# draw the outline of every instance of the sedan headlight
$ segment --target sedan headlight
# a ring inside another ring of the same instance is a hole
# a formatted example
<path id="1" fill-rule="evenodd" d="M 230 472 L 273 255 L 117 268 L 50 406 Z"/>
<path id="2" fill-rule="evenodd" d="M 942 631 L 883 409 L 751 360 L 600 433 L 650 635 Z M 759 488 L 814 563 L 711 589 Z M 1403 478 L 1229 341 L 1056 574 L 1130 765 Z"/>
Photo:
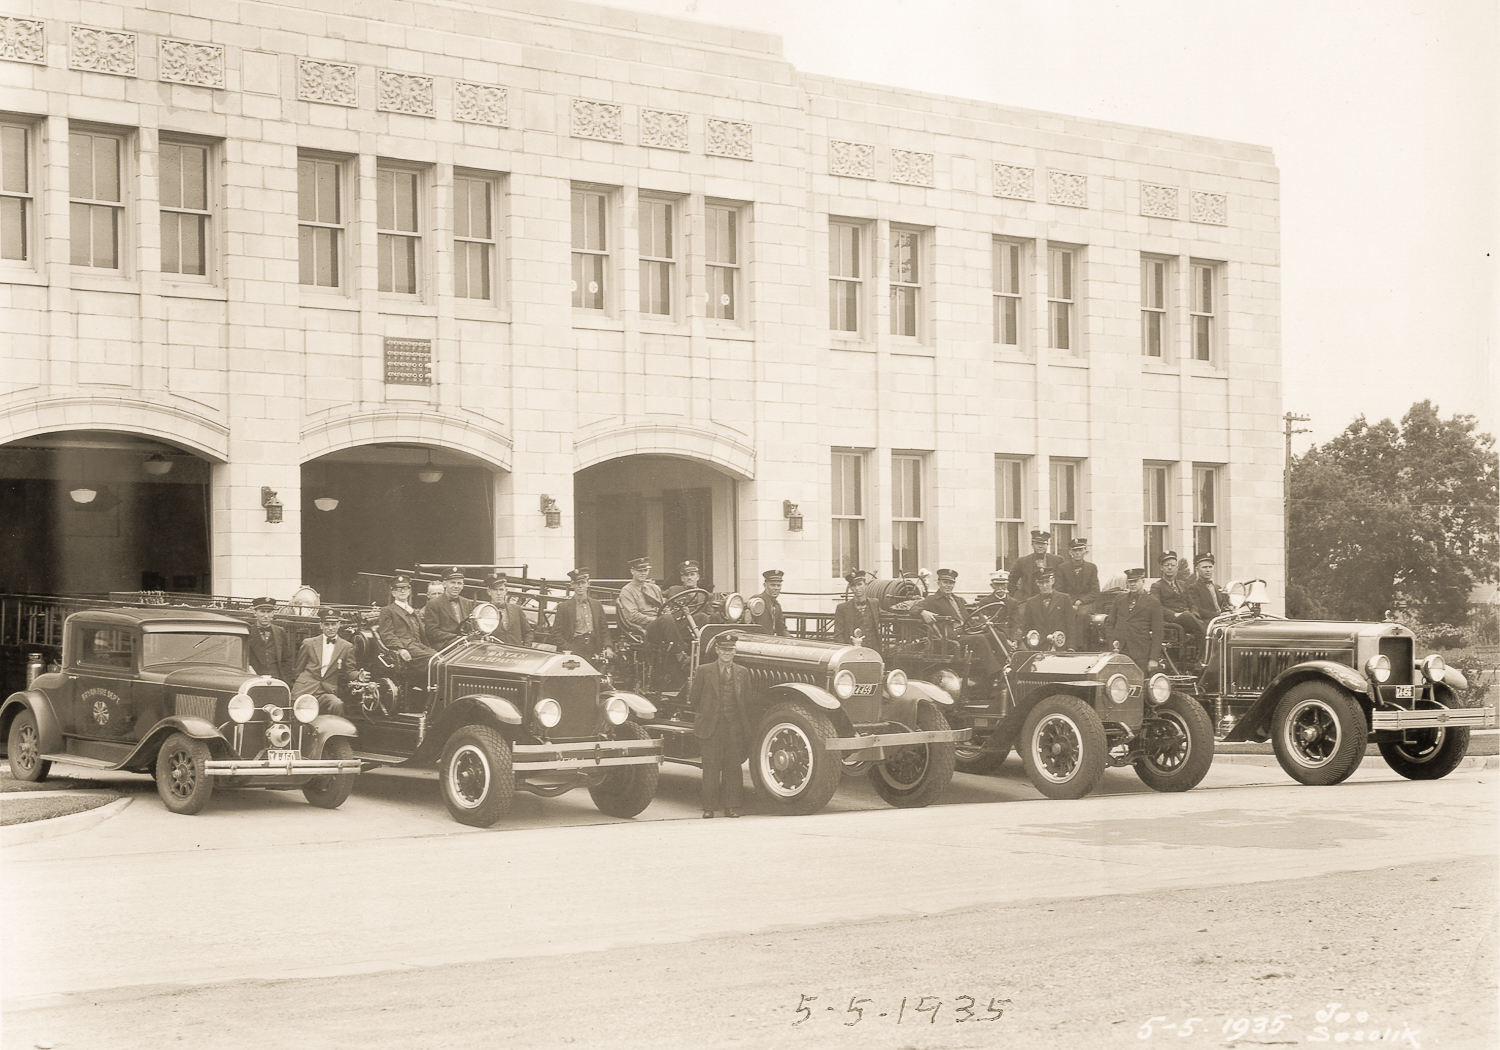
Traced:
<path id="1" fill-rule="evenodd" d="M 1037 630 L 1033 629 L 1028 632 L 1025 638 L 1027 647 L 1031 649 L 1036 649 L 1040 648 L 1041 636 Z"/>
<path id="2" fill-rule="evenodd" d="M 562 707 L 555 699 L 544 698 L 535 705 L 534 712 L 537 721 L 543 726 L 549 729 L 556 727 L 562 719 Z"/>
<path id="3" fill-rule="evenodd" d="M 1109 678 L 1106 684 L 1106 692 L 1111 702 L 1122 705 L 1129 697 L 1129 682 L 1123 674 L 1115 674 Z"/>
<path id="4" fill-rule="evenodd" d="M 846 700 L 853 696 L 856 686 L 856 680 L 853 672 L 847 669 L 842 669 L 835 674 L 832 685 L 834 694 L 841 700 Z"/>
<path id="5" fill-rule="evenodd" d="M 237 723 L 245 723 L 253 716 L 255 709 L 253 700 L 247 694 L 242 693 L 235 695 L 228 703 L 228 713 L 231 719 Z"/>
<path id="6" fill-rule="evenodd" d="M 724 617 L 729 622 L 739 622 L 745 612 L 745 600 L 740 594 L 732 592 L 725 597 L 724 604 Z"/>
<path id="7" fill-rule="evenodd" d="M 1446 662 L 1442 657 L 1436 654 L 1432 654 L 1425 658 L 1421 663 L 1422 674 L 1430 681 L 1436 683 L 1443 680 L 1446 670 Z"/>
<path id="8" fill-rule="evenodd" d="M 1156 674 L 1149 682 L 1149 695 L 1153 703 L 1160 704 L 1170 699 L 1172 692 L 1172 683 L 1166 675 Z"/>
<path id="9" fill-rule="evenodd" d="M 316 697 L 309 694 L 304 694 L 296 699 L 293 705 L 293 713 L 298 722 L 309 723 L 318 715 L 319 707 Z"/>
<path id="10" fill-rule="evenodd" d="M 489 634 L 498 628 L 500 621 L 500 615 L 495 606 L 489 603 L 482 603 L 474 608 L 471 616 L 481 633 Z"/>
<path id="11" fill-rule="evenodd" d="M 629 718 L 630 710 L 629 705 L 621 698 L 617 696 L 609 698 L 605 706 L 606 719 L 613 725 L 623 724 Z"/>
<path id="12" fill-rule="evenodd" d="M 898 699 L 904 695 L 908 686 L 908 678 L 905 672 L 898 668 L 890 671 L 886 677 L 886 691 L 890 697 Z"/>
<path id="13" fill-rule="evenodd" d="M 1366 670 L 1378 683 L 1385 683 L 1390 677 L 1391 667 L 1388 657 L 1383 654 L 1379 654 L 1367 660 Z"/>

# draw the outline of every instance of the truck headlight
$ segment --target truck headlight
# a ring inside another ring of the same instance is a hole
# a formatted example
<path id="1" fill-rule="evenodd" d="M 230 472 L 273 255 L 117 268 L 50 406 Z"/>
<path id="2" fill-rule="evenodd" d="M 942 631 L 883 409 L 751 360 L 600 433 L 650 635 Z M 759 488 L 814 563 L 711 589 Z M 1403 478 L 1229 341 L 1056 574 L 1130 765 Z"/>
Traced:
<path id="1" fill-rule="evenodd" d="M 253 699 L 244 693 L 239 693 L 230 700 L 228 706 L 228 713 L 231 719 L 237 723 L 245 723 L 253 716 L 255 709 Z"/>
<path id="2" fill-rule="evenodd" d="M 555 699 L 545 698 L 537 703 L 534 708 L 534 714 L 540 724 L 549 729 L 556 727 L 562 719 L 562 707 Z"/>
<path id="3" fill-rule="evenodd" d="M 1041 636 L 1037 630 L 1033 629 L 1028 632 L 1025 638 L 1027 647 L 1031 649 L 1036 649 L 1040 648 Z"/>
<path id="4" fill-rule="evenodd" d="M 724 604 L 724 615 L 726 620 L 731 623 L 740 621 L 744 613 L 745 607 L 745 600 L 738 592 L 732 592 L 725 597 Z"/>
<path id="5" fill-rule="evenodd" d="M 1152 677 L 1149 684 L 1149 695 L 1153 703 L 1159 704 L 1168 700 L 1172 694 L 1172 683 L 1166 675 L 1158 674 Z"/>
<path id="6" fill-rule="evenodd" d="M 298 722 L 309 723 L 318 715 L 319 705 L 315 696 L 308 694 L 304 694 L 296 699 L 293 705 L 293 713 Z"/>
<path id="7" fill-rule="evenodd" d="M 1379 654 L 1367 660 L 1366 670 L 1378 683 L 1385 683 L 1390 677 L 1391 667 L 1388 657 L 1383 654 Z"/>
<path id="8" fill-rule="evenodd" d="M 495 606 L 489 603 L 481 603 L 472 610 L 471 616 L 476 625 L 483 634 L 489 634 L 498 628 L 500 621 L 500 615 Z"/>
<path id="9" fill-rule="evenodd" d="M 1122 705 L 1129 697 L 1129 682 L 1123 674 L 1115 674 L 1109 678 L 1106 684 L 1106 693 L 1111 702 Z"/>
<path id="10" fill-rule="evenodd" d="M 1443 680 L 1446 669 L 1446 662 L 1442 657 L 1433 653 L 1420 662 L 1423 675 L 1431 682 L 1436 683 Z"/>
<path id="11" fill-rule="evenodd" d="M 889 696 L 896 699 L 904 696 L 908 686 L 908 678 L 905 672 L 898 668 L 890 671 L 886 677 L 886 689 Z"/>
<path id="12" fill-rule="evenodd" d="M 630 711 L 629 705 L 621 698 L 617 696 L 609 698 L 605 706 L 605 714 L 608 721 L 613 725 L 623 724 L 629 717 Z"/>
<path id="13" fill-rule="evenodd" d="M 841 700 L 846 700 L 853 696 L 856 686 L 856 681 L 853 672 L 847 669 L 842 669 L 835 674 L 832 685 L 834 694 Z"/>

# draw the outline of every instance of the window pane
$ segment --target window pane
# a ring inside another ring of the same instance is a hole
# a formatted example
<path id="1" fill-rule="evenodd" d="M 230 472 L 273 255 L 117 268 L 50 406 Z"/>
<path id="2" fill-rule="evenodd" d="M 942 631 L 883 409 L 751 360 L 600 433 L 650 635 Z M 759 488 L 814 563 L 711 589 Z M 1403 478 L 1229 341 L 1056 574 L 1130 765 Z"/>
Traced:
<path id="1" fill-rule="evenodd" d="M 708 291 L 708 317 L 730 320 L 735 319 L 735 270 L 710 265 L 707 269 Z"/>
<path id="2" fill-rule="evenodd" d="M 859 260 L 859 228 L 845 225 L 831 225 L 830 230 L 830 274 L 838 277 L 855 278 L 860 277 Z"/>
<path id="3" fill-rule="evenodd" d="M 1050 260 L 1048 276 L 1049 298 L 1072 300 L 1072 251 L 1053 249 L 1048 251 Z"/>
<path id="4" fill-rule="evenodd" d="M 69 152 L 70 196 L 75 199 L 93 199 L 92 146 L 91 136 L 76 132 L 70 135 Z"/>
<path id="5" fill-rule="evenodd" d="M 917 290 L 909 287 L 891 287 L 891 330 L 894 335 L 916 336 Z"/>
<path id="6" fill-rule="evenodd" d="M 598 251 L 606 251 L 605 230 L 604 226 L 605 218 L 604 198 L 602 194 L 579 191 L 573 195 L 573 247 Z"/>
<path id="7" fill-rule="evenodd" d="M 1197 303 L 1194 309 L 1198 312 L 1207 314 L 1212 313 L 1214 308 L 1213 271 L 1211 267 L 1201 266 L 1195 268 L 1198 279 L 1197 284 Z"/>
<path id="8" fill-rule="evenodd" d="M 90 210 L 92 222 L 92 266 L 100 268 L 118 268 L 117 220 L 117 209 L 101 206 L 92 206 Z"/>
<path id="9" fill-rule="evenodd" d="M 176 143 L 162 142 L 160 146 L 159 157 L 160 175 L 159 179 L 160 199 L 162 206 L 174 208 L 182 207 L 182 161 L 180 147 Z"/>
<path id="10" fill-rule="evenodd" d="M 604 309 L 604 257 L 576 252 L 573 256 L 573 306 L 589 309 Z"/>
<path id="11" fill-rule="evenodd" d="M 672 205 L 668 202 L 647 200 L 642 203 L 642 221 L 640 254 L 644 257 L 664 259 L 673 258 L 672 235 Z"/>
<path id="12" fill-rule="evenodd" d="M 1162 357 L 1162 322 L 1164 317 L 1162 313 L 1152 311 L 1143 314 L 1144 332 L 1143 338 L 1145 353 L 1149 356 Z"/>
<path id="13" fill-rule="evenodd" d="M 103 135 L 93 137 L 93 158 L 95 199 L 113 201 L 121 200 L 118 141 Z"/>
<path id="14" fill-rule="evenodd" d="M 1210 349 L 1211 320 L 1208 316 L 1195 315 L 1193 319 L 1194 325 L 1194 355 L 1197 360 L 1210 360 Z"/>
<path id="15" fill-rule="evenodd" d="M 181 273 L 180 246 L 180 220 L 186 217 L 177 213 L 169 212 L 161 212 L 161 271 L 169 273 Z"/>
<path id="16" fill-rule="evenodd" d="M 11 260 L 27 260 L 26 225 L 26 201 L 12 197 L 0 198 L 0 258 Z"/>
<path id="17" fill-rule="evenodd" d="M 474 184 L 469 180 L 455 177 L 453 186 L 454 204 L 454 236 L 459 237 L 470 237 L 471 222 L 469 194 L 470 187 Z"/>
<path id="18" fill-rule="evenodd" d="M 892 231 L 891 276 L 892 281 L 909 284 L 918 283 L 918 257 L 919 235 L 912 231 Z"/>
<path id="19" fill-rule="evenodd" d="M 335 162 L 318 161 L 316 165 L 316 217 L 319 221 L 334 224 L 341 223 L 341 209 L 340 166 Z"/>
<path id="20" fill-rule="evenodd" d="M 1196 468 L 1194 472 L 1195 478 L 1195 520 L 1200 523 L 1214 523 L 1216 519 L 1216 471 L 1211 468 Z"/>
<path id="21" fill-rule="evenodd" d="M 670 300 L 671 264 L 664 262 L 644 262 L 641 268 L 640 299 L 640 308 L 643 313 L 662 315 L 669 315 L 671 311 Z"/>
<path id="22" fill-rule="evenodd" d="M 1070 310 L 1071 304 L 1062 302 L 1049 303 L 1050 313 L 1050 323 L 1051 347 L 1059 349 L 1071 349 L 1070 324 Z"/>
<path id="23" fill-rule="evenodd" d="M 832 501 L 832 514 L 843 516 L 859 516 L 863 514 L 862 490 L 862 458 L 859 454 L 837 453 L 833 456 Z"/>
<path id="24" fill-rule="evenodd" d="M 394 183 L 395 173 L 390 171 L 377 171 L 377 225 L 379 229 L 389 230 L 396 229 L 396 205 Z"/>
<path id="25" fill-rule="evenodd" d="M 206 275 L 205 257 L 206 231 L 206 217 L 201 215 L 182 215 L 180 225 L 181 238 L 180 245 L 180 273 Z"/>
<path id="26" fill-rule="evenodd" d="M 1000 569 L 1009 569 L 1019 554 L 1021 524 L 1014 522 L 1001 522 L 996 524 L 996 551 L 995 568 Z"/>
<path id="27" fill-rule="evenodd" d="M 1211 526 L 1196 526 L 1194 530 L 1194 556 L 1203 553 L 1216 553 L 1216 529 Z"/>
<path id="28" fill-rule="evenodd" d="M 920 460 L 913 457 L 898 457 L 893 460 L 892 480 L 893 492 L 893 516 L 901 518 L 918 518 L 922 517 L 921 502 L 921 493 Z"/>
<path id="29" fill-rule="evenodd" d="M 707 260 L 712 263 L 732 264 L 737 262 L 737 250 L 735 213 L 733 209 L 718 207 L 708 207 L 707 213 L 706 229 L 707 233 L 706 244 Z"/>
<path id="30" fill-rule="evenodd" d="M 12 126 L 0 127 L 0 189 L 10 192 L 25 193 L 29 190 L 27 157 L 28 147 L 28 129 Z"/>
<path id="31" fill-rule="evenodd" d="M 859 302 L 859 294 L 860 286 L 857 282 L 834 280 L 830 282 L 830 311 L 832 330 L 858 332 Z"/>
<path id="32" fill-rule="evenodd" d="M 338 287 L 337 230 L 304 226 L 299 229 L 299 280 L 301 284 L 311 286 Z"/>
<path id="33" fill-rule="evenodd" d="M 893 575 L 899 576 L 906 573 L 915 573 L 919 567 L 918 535 L 919 527 L 916 522 L 898 522 L 893 525 L 892 559 L 893 565 Z"/>
<path id="34" fill-rule="evenodd" d="M 181 169 L 181 184 L 180 197 L 183 207 L 196 210 L 206 210 L 208 205 L 206 189 L 207 173 L 207 148 L 188 145 L 178 145 Z"/>

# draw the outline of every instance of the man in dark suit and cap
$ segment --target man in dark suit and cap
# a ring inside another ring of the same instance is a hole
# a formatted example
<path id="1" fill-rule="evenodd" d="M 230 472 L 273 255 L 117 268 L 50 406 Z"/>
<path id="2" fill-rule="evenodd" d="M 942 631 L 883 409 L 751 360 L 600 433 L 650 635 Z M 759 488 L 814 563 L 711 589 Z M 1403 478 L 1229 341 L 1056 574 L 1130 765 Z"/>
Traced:
<path id="1" fill-rule="evenodd" d="M 249 659 L 251 667 L 257 674 L 268 675 L 290 685 L 293 679 L 296 655 L 289 633 L 282 627 L 274 623 L 275 601 L 269 597 L 257 597 L 252 602 L 254 621 L 251 626 L 249 641 Z"/>
<path id="2" fill-rule="evenodd" d="M 663 612 L 665 597 L 659 586 L 650 579 L 651 561 L 643 555 L 628 562 L 633 578 L 622 587 L 616 603 L 622 647 L 639 647 L 645 643 L 647 631 Z"/>
<path id="3" fill-rule="evenodd" d="M 684 560 L 680 565 L 678 571 L 679 582 L 666 589 L 664 596 L 668 599 L 683 591 L 700 588 L 701 568 L 698 562 L 694 560 Z"/>
<path id="4" fill-rule="evenodd" d="M 1192 611 L 1186 585 L 1177 576 L 1179 560 L 1175 551 L 1165 551 L 1160 555 L 1161 575 L 1150 590 L 1161 606 L 1165 621 L 1177 624 L 1182 629 L 1186 641 L 1191 645 L 1201 645 L 1205 636 L 1204 625 Z"/>
<path id="5" fill-rule="evenodd" d="M 490 636 L 499 641 L 516 646 L 531 646 L 533 634 L 532 626 L 521 606 L 508 600 L 508 577 L 503 573 L 495 572 L 486 579 L 488 601 L 499 611 L 500 623 Z"/>
<path id="6" fill-rule="evenodd" d="M 556 606 L 553 631 L 556 643 L 561 651 L 581 655 L 592 664 L 612 657 L 612 641 L 603 605 L 590 596 L 591 570 L 580 566 L 568 574 L 574 588 L 572 596 Z"/>
<path id="7" fill-rule="evenodd" d="M 783 611 L 779 601 L 784 581 L 784 572 L 777 568 L 763 572 L 764 588 L 762 592 L 752 597 L 747 604 L 750 621 L 768 629 L 769 634 L 784 637 L 787 633 Z"/>
<path id="8" fill-rule="evenodd" d="M 695 712 L 694 733 L 700 743 L 702 763 L 701 797 L 704 818 L 712 818 L 722 801 L 726 817 L 738 817 L 743 794 L 743 781 L 740 768 L 747 754 L 751 733 L 747 707 L 750 688 L 749 671 L 734 661 L 738 632 L 726 630 L 715 639 L 716 661 L 699 665 L 694 673 L 689 689 L 690 701 Z"/>
<path id="9" fill-rule="evenodd" d="M 1019 558 L 1011 567 L 1011 591 L 1017 602 L 1023 602 L 1039 591 L 1037 578 L 1042 569 L 1049 568 L 1055 572 L 1061 568 L 1063 559 L 1047 551 L 1051 541 L 1051 533 L 1034 529 L 1031 533 L 1032 553 Z"/>
<path id="10" fill-rule="evenodd" d="M 395 653 L 402 671 L 421 672 L 435 651 L 427 645 L 421 618 L 410 603 L 412 588 L 410 577 L 398 573 L 391 579 L 391 602 L 380 610 L 375 633 L 383 646 Z"/>
<path id="11" fill-rule="evenodd" d="M 1194 559 L 1196 576 L 1187 588 L 1191 609 L 1205 626 L 1219 615 L 1232 609 L 1226 593 L 1214 583 L 1215 557 L 1211 552 L 1201 552 Z"/>
<path id="12" fill-rule="evenodd" d="M 461 626 L 472 612 L 475 603 L 462 595 L 465 582 L 464 572 L 454 566 L 443 577 L 444 592 L 442 596 L 431 599 L 423 610 L 422 620 L 429 646 L 441 650 L 462 636 Z"/>
<path id="13" fill-rule="evenodd" d="M 343 715 L 344 703 L 340 695 L 350 675 L 358 671 L 353 645 L 336 634 L 341 622 L 340 613 L 331 609 L 324 609 L 319 615 L 321 635 L 304 640 L 298 652 L 295 682 L 292 687 L 293 698 L 311 694 L 318 699 L 320 713 Z"/>
<path id="14" fill-rule="evenodd" d="M 859 644 L 876 651 L 880 651 L 879 612 L 874 602 L 868 600 L 866 594 L 869 578 L 862 570 L 854 569 L 845 576 L 850 590 L 850 599 L 839 604 L 835 609 L 834 630 L 835 640 L 849 644 Z"/>
<path id="15" fill-rule="evenodd" d="M 1143 567 L 1126 570 L 1126 591 L 1116 597 L 1105 625 L 1105 643 L 1115 644 L 1148 675 L 1157 669 L 1162 658 L 1163 614 L 1160 603 L 1142 587 L 1147 572 Z"/>
<path id="16" fill-rule="evenodd" d="M 1018 612 L 1016 632 L 1022 639 L 1033 629 L 1040 633 L 1044 649 L 1051 634 L 1061 631 L 1065 638 L 1065 647 L 1072 648 L 1073 626 L 1073 609 L 1071 596 L 1055 589 L 1056 572 L 1050 568 L 1044 567 L 1038 571 L 1035 577 L 1039 591 L 1022 604 Z"/>
<path id="17" fill-rule="evenodd" d="M 941 616 L 951 618 L 955 622 L 955 626 L 961 626 L 968 617 L 969 609 L 967 604 L 955 591 L 958 573 L 951 569 L 939 569 L 936 574 L 939 589 L 934 593 L 912 605 L 912 610 L 918 613 L 924 622 L 930 625 L 938 622 L 937 618 Z"/>

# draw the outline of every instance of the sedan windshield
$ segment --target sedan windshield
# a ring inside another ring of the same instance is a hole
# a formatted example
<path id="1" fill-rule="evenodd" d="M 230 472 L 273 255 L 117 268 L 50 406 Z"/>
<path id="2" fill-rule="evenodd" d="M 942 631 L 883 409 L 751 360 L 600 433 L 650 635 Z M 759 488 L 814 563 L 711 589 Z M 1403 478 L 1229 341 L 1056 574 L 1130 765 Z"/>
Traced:
<path id="1" fill-rule="evenodd" d="M 244 638 L 238 634 L 189 632 L 177 633 L 161 633 L 151 632 L 144 635 L 142 647 L 142 667 L 172 663 L 180 663 L 225 666 L 243 669 L 246 665 Z"/>

